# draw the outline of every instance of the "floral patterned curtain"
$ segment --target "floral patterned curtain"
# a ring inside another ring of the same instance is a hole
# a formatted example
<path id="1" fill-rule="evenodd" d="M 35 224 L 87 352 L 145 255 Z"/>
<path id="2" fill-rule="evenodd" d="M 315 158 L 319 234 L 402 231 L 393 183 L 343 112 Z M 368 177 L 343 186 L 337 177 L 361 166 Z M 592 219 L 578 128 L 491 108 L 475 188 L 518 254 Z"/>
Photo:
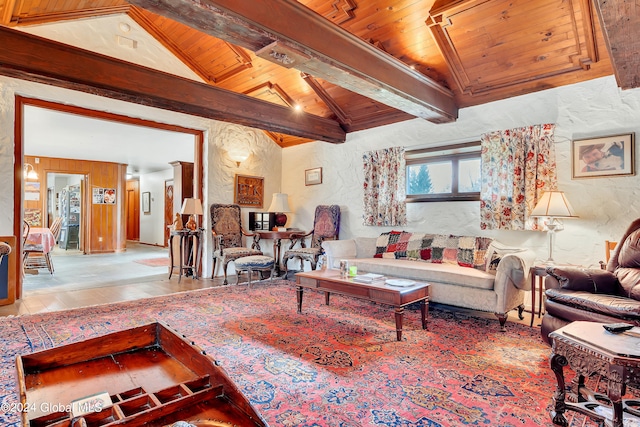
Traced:
<path id="1" fill-rule="evenodd" d="M 382 150 L 366 152 L 363 156 L 364 170 L 364 225 L 383 226 L 406 226 L 406 183 L 405 176 L 406 172 L 405 151 L 404 147 L 394 147 Z"/>
<path id="2" fill-rule="evenodd" d="M 480 211 L 480 229 L 534 230 L 539 228 L 537 221 L 528 217 L 544 191 L 557 189 L 556 163 L 554 145 L 553 147 L 555 124 L 544 124 L 487 133 L 481 136 L 482 185 Z"/>

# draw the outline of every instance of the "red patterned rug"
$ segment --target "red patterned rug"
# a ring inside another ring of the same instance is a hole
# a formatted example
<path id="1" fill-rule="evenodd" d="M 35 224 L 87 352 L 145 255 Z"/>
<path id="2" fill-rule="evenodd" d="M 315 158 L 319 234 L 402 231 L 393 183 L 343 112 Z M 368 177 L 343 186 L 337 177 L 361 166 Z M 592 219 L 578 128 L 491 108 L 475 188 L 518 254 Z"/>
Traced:
<path id="1" fill-rule="evenodd" d="M 324 426 L 460 426 L 465 425 L 494 427 L 551 426 L 549 412 L 555 381 L 548 363 L 550 348 L 541 342 L 539 329 L 508 322 L 506 333 L 499 332 L 497 320 L 471 317 L 460 312 L 437 307 L 430 309 L 427 331 L 421 330 L 418 307 L 405 311 L 403 341 L 397 343 L 393 310 L 386 306 L 334 295 L 329 306 L 324 305 L 324 295 L 305 291 L 302 315 L 296 312 L 296 292 L 290 281 L 255 282 L 250 289 L 243 285 L 212 288 L 135 301 L 57 312 L 0 319 L 0 403 L 4 409 L 18 402 L 14 356 L 70 343 L 158 320 L 164 322 L 200 346 L 223 367 L 271 426 L 301 427 Z M 0 410 L 0 424 L 4 426 L 20 425 L 18 413 Z"/>
<path id="2" fill-rule="evenodd" d="M 146 259 L 135 260 L 134 262 L 142 264 L 147 266 L 154 267 L 168 267 L 170 264 L 170 259 L 167 257 L 162 257 L 158 258 L 154 258 Z"/>

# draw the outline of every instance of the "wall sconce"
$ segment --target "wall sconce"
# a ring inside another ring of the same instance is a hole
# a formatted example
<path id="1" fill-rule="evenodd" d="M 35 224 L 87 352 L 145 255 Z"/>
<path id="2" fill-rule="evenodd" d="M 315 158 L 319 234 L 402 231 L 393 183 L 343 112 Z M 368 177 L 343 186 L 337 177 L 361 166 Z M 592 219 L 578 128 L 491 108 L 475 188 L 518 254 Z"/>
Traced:
<path id="1" fill-rule="evenodd" d="M 238 167 L 239 167 L 241 162 L 245 161 L 249 156 L 248 152 L 240 148 L 234 148 L 230 150 L 229 149 L 228 154 L 231 160 L 235 161 Z"/>
<path id="2" fill-rule="evenodd" d="M 33 166 L 29 163 L 25 163 L 23 166 L 23 174 L 25 179 L 33 180 L 37 180 L 38 179 L 38 175 Z"/>

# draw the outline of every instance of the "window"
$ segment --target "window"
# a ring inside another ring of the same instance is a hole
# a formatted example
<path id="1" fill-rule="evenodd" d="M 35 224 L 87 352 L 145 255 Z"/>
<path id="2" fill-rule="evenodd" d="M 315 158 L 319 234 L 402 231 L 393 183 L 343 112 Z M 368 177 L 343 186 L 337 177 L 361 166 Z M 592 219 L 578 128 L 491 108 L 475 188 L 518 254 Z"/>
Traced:
<path id="1" fill-rule="evenodd" d="M 480 173 L 481 169 L 480 146 L 479 142 L 437 147 L 427 149 L 407 151 L 406 155 L 407 202 L 475 200 L 479 200 L 481 185 Z"/>

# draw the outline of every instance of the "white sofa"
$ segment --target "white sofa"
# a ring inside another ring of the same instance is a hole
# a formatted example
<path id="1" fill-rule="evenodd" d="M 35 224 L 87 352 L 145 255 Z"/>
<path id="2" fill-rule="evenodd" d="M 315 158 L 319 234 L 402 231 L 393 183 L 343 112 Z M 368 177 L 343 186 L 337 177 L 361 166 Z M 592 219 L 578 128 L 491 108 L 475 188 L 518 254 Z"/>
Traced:
<path id="1" fill-rule="evenodd" d="M 409 257 L 397 258 L 386 253 L 381 257 L 375 257 L 380 238 L 357 237 L 353 239 L 325 241 L 321 244 L 325 251 L 327 268 L 338 268 L 340 260 L 347 259 L 350 265 L 356 265 L 359 272 L 382 274 L 386 276 L 422 281 L 430 283 L 430 301 L 476 310 L 495 313 L 499 321 L 501 330 L 505 331 L 505 325 L 509 311 L 517 308 L 521 320 L 523 316 L 525 291 L 531 290 L 529 271 L 535 260 L 535 253 L 527 249 L 508 248 L 493 240 L 482 254 L 486 254 L 485 260 L 487 268 L 463 266 L 457 264 L 430 262 Z M 488 266 L 492 259 L 495 268 L 489 270 Z"/>

